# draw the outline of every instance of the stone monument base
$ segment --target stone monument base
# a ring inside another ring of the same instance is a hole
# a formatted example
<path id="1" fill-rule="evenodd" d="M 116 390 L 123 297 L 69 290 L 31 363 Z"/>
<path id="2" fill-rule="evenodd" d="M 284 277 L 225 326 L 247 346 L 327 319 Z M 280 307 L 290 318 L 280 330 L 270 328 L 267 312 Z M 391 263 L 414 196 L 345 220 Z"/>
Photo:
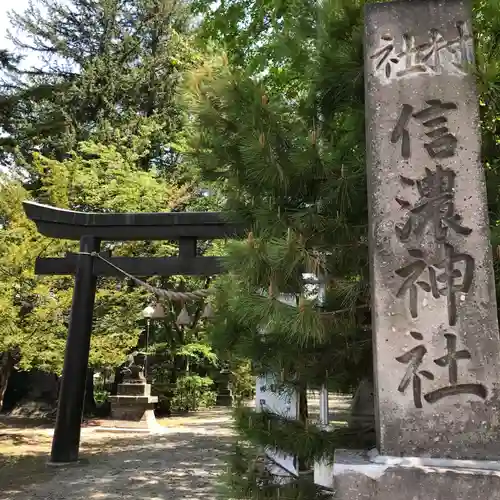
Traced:
<path id="1" fill-rule="evenodd" d="M 110 424 L 115 427 L 139 429 L 150 429 L 158 426 L 154 413 L 154 404 L 158 401 L 157 397 L 151 396 L 111 396 L 111 419 Z"/>
<path id="2" fill-rule="evenodd" d="M 118 427 L 122 429 L 138 429 L 151 430 L 156 429 L 159 425 L 156 420 L 154 413 L 154 406 L 158 401 L 158 397 L 150 395 L 151 389 L 150 384 L 130 383 L 119 384 L 117 396 L 110 396 L 111 408 L 111 419 L 108 424 L 112 427 Z"/>
<path id="3" fill-rule="evenodd" d="M 220 391 L 217 395 L 216 402 L 216 406 L 224 406 L 231 407 L 233 403 L 233 398 L 232 394 L 230 390 L 226 390 L 228 391 Z"/>
<path id="4" fill-rule="evenodd" d="M 218 378 L 217 383 L 217 389 L 216 406 L 227 406 L 231 407 L 233 403 L 233 398 L 231 390 L 229 386 L 229 372 L 221 371 Z"/>
<path id="5" fill-rule="evenodd" d="M 337 450 L 333 467 L 333 477 L 334 500 L 484 500 L 500 498 L 500 462 L 484 461 L 387 457 L 379 456 L 372 452 L 358 452 L 343 450 Z"/>

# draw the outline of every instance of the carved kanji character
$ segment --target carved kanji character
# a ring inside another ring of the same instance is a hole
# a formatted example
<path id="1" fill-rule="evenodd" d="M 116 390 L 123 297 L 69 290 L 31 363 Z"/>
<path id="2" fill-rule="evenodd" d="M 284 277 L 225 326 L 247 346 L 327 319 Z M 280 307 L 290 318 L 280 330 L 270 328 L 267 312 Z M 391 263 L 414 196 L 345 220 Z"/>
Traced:
<path id="1" fill-rule="evenodd" d="M 475 264 L 474 258 L 467 254 L 456 253 L 452 245 L 445 244 L 445 259 L 434 267 L 443 271 L 437 277 L 437 282 L 445 285 L 439 289 L 440 295 L 446 296 L 448 304 L 448 318 L 450 326 L 455 326 L 457 318 L 457 308 L 456 293 L 468 293 L 472 284 L 474 272 Z M 464 267 L 463 272 L 455 266 L 459 263 L 463 263 Z"/>
<path id="2" fill-rule="evenodd" d="M 414 36 L 410 33 L 403 34 L 401 42 L 401 50 L 397 52 L 394 39 L 388 32 L 381 37 L 381 46 L 369 57 L 375 60 L 375 71 L 383 70 L 387 79 L 407 77 L 416 74 L 426 74 L 439 73 L 443 68 L 447 67 L 451 69 L 455 68 L 464 73 L 466 64 L 473 62 L 473 47 L 472 36 L 466 23 L 459 21 L 456 25 L 458 33 L 457 37 L 451 40 L 446 40 L 442 34 L 436 29 L 429 30 L 429 38 L 427 42 L 418 45 Z"/>
<path id="3" fill-rule="evenodd" d="M 435 173 L 426 167 L 426 174 L 424 178 L 416 181 L 403 176 L 400 177 L 402 183 L 411 186 L 416 186 L 420 197 L 417 203 L 413 206 L 405 199 L 398 197 L 396 199 L 400 206 L 409 210 L 410 214 L 404 225 L 396 225 L 396 233 L 401 241 L 407 241 L 413 233 L 418 240 L 420 240 L 427 225 L 432 224 L 436 241 L 444 241 L 449 227 L 459 234 L 468 236 L 473 230 L 461 225 L 462 218 L 456 213 L 453 200 L 454 192 L 455 173 L 450 169 L 444 169 L 437 164 Z"/>
<path id="4" fill-rule="evenodd" d="M 438 289 L 436 277 L 436 272 L 433 267 L 426 263 L 423 252 L 418 249 L 411 249 L 407 251 L 415 260 L 409 264 L 395 271 L 398 276 L 405 278 L 396 295 L 398 297 L 403 297 L 409 292 L 409 304 L 411 316 L 414 318 L 418 317 L 418 287 L 427 292 L 431 292 L 435 298 L 439 298 L 440 294 Z M 419 279 L 427 268 L 429 277 L 429 282 Z"/>
<path id="5" fill-rule="evenodd" d="M 434 379 L 433 374 L 425 370 L 418 371 L 427 352 L 425 346 L 421 344 L 406 352 L 395 359 L 399 362 L 408 365 L 407 369 L 398 387 L 399 392 L 404 393 L 412 380 L 414 405 L 418 408 L 422 408 L 422 385 L 420 375 L 421 375 L 430 380 Z M 423 340 L 423 336 L 417 332 L 410 332 L 413 338 L 419 340 Z"/>
<path id="6" fill-rule="evenodd" d="M 396 145 L 401 139 L 401 154 L 404 159 L 409 159 L 411 156 L 411 149 L 410 134 L 408 128 L 410 121 L 412 117 L 421 122 L 427 130 L 425 134 L 431 141 L 424 143 L 424 147 L 431 158 L 439 159 L 448 158 L 454 155 L 457 147 L 457 138 L 449 130 L 447 126 L 448 120 L 444 114 L 448 111 L 457 109 L 456 103 L 448 102 L 443 102 L 438 99 L 431 99 L 426 101 L 427 107 L 414 113 L 414 107 L 408 104 L 403 104 L 399 117 L 391 133 L 391 142 Z"/>
<path id="7" fill-rule="evenodd" d="M 441 159 L 450 157 L 454 155 L 457 147 L 457 138 L 451 133 L 446 125 L 448 121 L 444 114 L 447 111 L 457 109 L 457 104 L 450 102 L 443 102 L 438 99 L 431 99 L 426 101 L 427 107 L 420 111 L 413 114 L 414 118 L 422 122 L 424 127 L 430 130 L 426 134 L 431 141 L 424 144 L 424 146 L 431 158 Z"/>
<path id="8" fill-rule="evenodd" d="M 438 71 L 444 65 L 440 54 L 445 51 L 452 55 L 452 59 L 451 63 L 458 69 L 464 71 L 466 64 L 473 62 L 473 49 L 472 36 L 465 22 L 457 22 L 456 27 L 459 36 L 451 40 L 447 41 L 439 31 L 435 29 L 430 30 L 430 41 L 420 46 L 419 49 L 422 54 L 421 59 L 425 64 L 435 71 Z"/>
<path id="9" fill-rule="evenodd" d="M 425 394 L 424 399 L 429 403 L 434 403 L 446 397 L 462 394 L 469 394 L 474 395 L 482 399 L 486 399 L 487 395 L 487 390 L 485 386 L 481 384 L 458 384 L 458 360 L 470 360 L 471 356 L 468 350 L 461 350 L 457 351 L 457 338 L 455 334 L 446 333 L 444 335 L 446 339 L 446 354 L 443 356 L 434 360 L 435 364 L 441 367 L 448 367 L 449 386 L 443 387 Z"/>
<path id="10" fill-rule="evenodd" d="M 399 117 L 394 128 L 391 133 L 391 142 L 394 144 L 398 143 L 401 139 L 401 154 L 404 159 L 409 159 L 411 155 L 411 150 L 410 135 L 408 130 L 408 126 L 413 112 L 413 107 L 407 104 L 404 104 Z"/>
<path id="11" fill-rule="evenodd" d="M 398 77 L 403 77 L 411 74 L 422 73 L 426 73 L 428 70 L 425 65 L 421 63 L 421 53 L 420 49 L 416 44 L 415 37 L 409 34 L 403 34 L 402 47 L 402 52 L 397 55 L 397 59 L 399 60 L 403 59 L 404 63 L 404 67 L 396 73 Z"/>
<path id="12" fill-rule="evenodd" d="M 456 293 L 468 293 L 472 284 L 475 264 L 474 258 L 467 254 L 456 253 L 452 245 L 445 243 L 444 247 L 445 255 L 444 259 L 435 265 L 429 264 L 425 259 L 423 252 L 417 248 L 408 250 L 409 255 L 416 259 L 394 272 L 399 276 L 405 278 L 396 295 L 399 299 L 409 293 L 409 305 L 410 313 L 413 318 L 418 318 L 418 288 L 431 293 L 435 299 L 445 296 L 447 300 L 448 317 L 449 325 L 454 326 L 457 320 L 457 306 Z M 428 281 L 421 279 L 422 274 L 427 270 Z M 457 267 L 462 263 L 463 271 Z"/>
<path id="13" fill-rule="evenodd" d="M 384 71 L 387 78 L 391 78 L 392 68 L 391 64 L 398 64 L 399 60 L 396 56 L 394 52 L 395 47 L 394 44 L 394 40 L 392 36 L 385 34 L 381 38 L 383 46 L 369 57 L 376 60 L 375 68 L 378 70 L 384 66 Z"/>

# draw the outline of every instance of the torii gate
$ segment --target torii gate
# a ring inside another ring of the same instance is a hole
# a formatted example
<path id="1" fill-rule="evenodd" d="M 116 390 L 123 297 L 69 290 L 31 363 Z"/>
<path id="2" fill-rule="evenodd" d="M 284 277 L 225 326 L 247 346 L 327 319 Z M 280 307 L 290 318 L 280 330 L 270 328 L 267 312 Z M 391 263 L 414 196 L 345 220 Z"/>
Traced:
<path id="1" fill-rule="evenodd" d="M 78 458 L 82 418 L 96 287 L 96 277 L 101 276 L 121 276 L 118 270 L 96 257 L 96 253 L 103 256 L 108 262 L 132 275 L 139 276 L 157 276 L 186 275 L 209 276 L 223 272 L 221 257 L 196 256 L 197 240 L 209 240 L 243 236 L 245 230 L 242 225 L 226 222 L 220 213 L 200 212 L 170 213 L 87 213 L 61 209 L 25 200 L 23 204 L 27 217 L 35 222 L 39 232 L 47 237 L 80 241 L 80 252 L 75 254 L 68 254 L 63 258 L 36 258 L 35 275 L 75 275 L 75 281 L 55 428 L 50 458 L 52 463 L 76 462 Z M 99 253 L 101 241 L 131 241 L 136 240 L 177 240 L 179 244 L 179 257 L 111 257 L 110 251 Z"/>

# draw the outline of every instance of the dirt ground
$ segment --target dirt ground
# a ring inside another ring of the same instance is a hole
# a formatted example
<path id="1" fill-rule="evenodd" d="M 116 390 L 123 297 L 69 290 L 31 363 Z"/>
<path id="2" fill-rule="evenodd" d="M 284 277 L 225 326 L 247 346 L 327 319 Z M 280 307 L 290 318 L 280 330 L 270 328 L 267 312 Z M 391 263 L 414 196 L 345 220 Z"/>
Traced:
<path id="1" fill-rule="evenodd" d="M 188 416 L 165 419 L 159 422 L 166 428 L 163 434 L 141 434 L 97 432 L 93 426 L 83 428 L 80 451 L 81 462 L 65 467 L 52 467 L 47 465 L 52 437 L 51 425 L 27 420 L 0 418 L 0 500 L 30 500 L 34 499 L 53 500 L 178 500 L 182 499 L 203 500 L 229 500 L 221 488 L 224 460 L 234 441 L 234 434 L 231 427 L 231 409 L 215 409 Z M 350 396 L 330 395 L 330 420 L 343 422 L 350 405 Z M 319 395 L 311 393 L 308 398 L 311 422 L 319 417 Z"/>
<path id="2" fill-rule="evenodd" d="M 220 487 L 224 456 L 229 450 L 233 439 L 230 410 L 218 409 L 198 413 L 194 416 L 170 419 L 161 422 L 165 427 L 165 433 L 152 435 L 97 432 L 91 427 L 82 430 L 81 463 L 63 467 L 46 466 L 52 437 L 50 427 L 42 424 L 33 427 L 33 422 L 16 421 L 0 419 L 0 500 L 62 499 L 85 500 L 103 499 L 108 500 L 167 500 L 194 499 L 212 500 L 223 498 Z"/>

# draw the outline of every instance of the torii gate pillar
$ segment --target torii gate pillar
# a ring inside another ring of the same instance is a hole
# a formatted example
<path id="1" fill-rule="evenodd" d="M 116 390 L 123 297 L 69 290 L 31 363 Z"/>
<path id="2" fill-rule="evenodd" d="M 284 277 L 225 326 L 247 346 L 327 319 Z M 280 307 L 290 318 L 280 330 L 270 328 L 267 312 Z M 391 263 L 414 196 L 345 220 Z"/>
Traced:
<path id="1" fill-rule="evenodd" d="M 64 365 L 59 395 L 56 423 L 52 445 L 50 461 L 54 463 L 61 463 L 74 462 L 78 460 L 81 426 L 87 374 L 96 286 L 96 277 L 93 272 L 93 258 L 90 253 L 99 251 L 100 240 L 92 236 L 83 236 L 80 241 L 80 254 L 78 255 L 67 342 L 64 360 Z"/>
<path id="2" fill-rule="evenodd" d="M 245 231 L 244 226 L 224 221 L 220 213 L 197 212 L 183 213 L 123 213 L 119 214 L 75 212 L 27 201 L 22 204 L 29 219 L 35 222 L 40 233 L 48 237 L 81 241 L 78 255 L 70 254 L 63 258 L 36 258 L 35 273 L 41 275 L 75 275 L 75 282 L 69 328 L 58 407 L 56 424 L 51 453 L 51 463 L 56 464 L 78 461 L 78 457 L 89 354 L 97 276 L 122 276 L 117 268 L 138 276 L 156 276 L 186 275 L 209 276 L 223 272 L 222 258 L 196 256 L 197 239 L 209 240 L 242 236 Z M 99 252 L 101 241 L 130 241 L 135 240 L 179 240 L 179 256 L 163 258 L 139 257 L 109 257 L 110 265 L 93 257 L 92 252 Z"/>

